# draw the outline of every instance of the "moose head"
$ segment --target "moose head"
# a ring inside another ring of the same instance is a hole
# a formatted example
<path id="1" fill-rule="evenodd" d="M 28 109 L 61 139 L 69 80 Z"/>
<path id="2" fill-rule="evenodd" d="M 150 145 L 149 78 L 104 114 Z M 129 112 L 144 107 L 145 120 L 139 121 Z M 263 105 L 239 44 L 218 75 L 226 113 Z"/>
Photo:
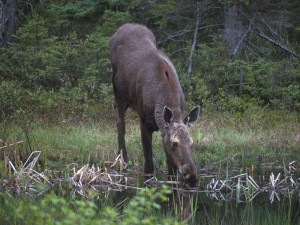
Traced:
<path id="1" fill-rule="evenodd" d="M 163 118 L 165 125 L 165 132 L 163 132 L 163 142 L 164 150 L 167 156 L 168 170 L 169 174 L 174 174 L 177 170 L 182 174 L 185 181 L 193 186 L 197 181 L 197 170 L 194 162 L 192 156 L 191 148 L 193 141 L 188 132 L 188 128 L 196 123 L 198 119 L 200 107 L 198 106 L 192 109 L 184 120 L 175 121 L 173 111 L 169 108 L 165 106 L 163 110 Z"/>

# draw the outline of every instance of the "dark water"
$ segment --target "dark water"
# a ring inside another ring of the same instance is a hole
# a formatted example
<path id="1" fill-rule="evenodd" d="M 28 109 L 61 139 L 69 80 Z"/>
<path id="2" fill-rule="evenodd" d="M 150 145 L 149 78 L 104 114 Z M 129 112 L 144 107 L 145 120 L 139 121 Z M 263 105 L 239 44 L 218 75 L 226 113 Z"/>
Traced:
<path id="1" fill-rule="evenodd" d="M 204 195 L 200 195 L 200 199 L 197 201 L 199 202 L 195 218 L 192 218 L 192 222 L 196 224 L 201 221 L 202 223 L 209 224 L 207 223 L 214 224 L 299 224 L 300 213 L 299 210 L 299 196 L 296 194 L 285 198 L 281 197 L 281 200 L 274 202 L 270 204 L 268 193 L 259 193 L 253 201 L 249 202 L 242 202 L 215 200 L 208 197 Z"/>

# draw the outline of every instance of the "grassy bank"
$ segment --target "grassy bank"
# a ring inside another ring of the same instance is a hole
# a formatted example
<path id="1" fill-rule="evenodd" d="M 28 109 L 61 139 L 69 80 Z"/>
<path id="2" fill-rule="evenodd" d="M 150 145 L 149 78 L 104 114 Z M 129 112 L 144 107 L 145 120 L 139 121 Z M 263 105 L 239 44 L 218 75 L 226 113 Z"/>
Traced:
<path id="1" fill-rule="evenodd" d="M 274 162 L 281 165 L 297 159 L 300 149 L 300 124 L 297 115 L 281 111 L 268 111 L 258 107 L 252 107 L 242 114 L 225 113 L 208 111 L 203 111 L 197 124 L 189 130 L 194 141 L 193 152 L 196 163 L 199 167 L 211 166 L 214 162 L 226 160 L 240 166 L 250 166 L 247 164 L 255 164 L 258 159 L 263 162 Z M 114 115 L 110 115 L 97 121 L 76 122 L 56 121 L 52 123 L 37 122 L 33 120 L 2 123 L 0 127 L 1 146 L 1 160 L 8 158 L 18 164 L 26 159 L 32 151 L 41 151 L 44 165 L 53 163 L 66 165 L 75 162 L 81 165 L 91 163 L 100 165 L 107 161 L 113 161 L 117 154 L 117 135 Z M 144 160 L 140 141 L 139 122 L 135 113 L 129 112 L 127 118 L 127 129 L 126 138 L 131 165 L 142 165 Z M 165 164 L 165 158 L 162 148 L 160 135 L 158 131 L 154 135 L 154 154 L 156 166 L 164 168 Z M 2 163 L 2 167 L 6 166 Z"/>
<path id="2" fill-rule="evenodd" d="M 193 132 L 194 139 L 197 140 L 195 146 L 196 151 L 198 150 L 201 160 L 204 160 L 208 165 L 212 161 L 221 160 L 225 158 L 246 162 L 247 160 L 252 158 L 263 159 L 270 162 L 277 160 L 293 160 L 298 157 L 300 149 L 300 123 L 296 114 L 280 111 L 271 111 L 263 109 L 259 107 L 251 107 L 244 114 L 234 113 L 216 113 L 204 112 L 201 120 L 197 128 Z"/>

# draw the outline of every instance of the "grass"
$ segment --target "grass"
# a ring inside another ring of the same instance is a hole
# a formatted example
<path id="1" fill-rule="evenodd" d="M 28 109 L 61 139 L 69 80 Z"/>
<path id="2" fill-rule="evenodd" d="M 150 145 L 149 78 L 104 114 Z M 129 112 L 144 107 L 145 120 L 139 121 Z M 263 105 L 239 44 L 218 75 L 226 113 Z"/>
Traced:
<path id="1" fill-rule="evenodd" d="M 292 161 L 300 159 L 300 124 L 296 115 L 280 111 L 269 111 L 259 108 L 251 108 L 243 114 L 235 114 L 203 111 L 199 122 L 189 131 L 194 140 L 193 153 L 195 161 L 199 168 L 203 167 L 207 169 L 218 167 L 223 171 L 225 163 L 229 163 L 231 167 L 248 168 L 270 162 L 280 166 L 285 165 Z M 52 124 L 32 121 L 28 123 L 24 120 L 0 124 L 0 160 L 8 158 L 18 165 L 21 161 L 25 161 L 32 151 L 40 151 L 44 166 L 67 165 L 71 163 L 77 163 L 81 166 L 88 163 L 102 166 L 107 161 L 113 161 L 117 155 L 117 136 L 115 120 L 111 115 L 107 120 L 103 119 L 98 121 L 67 123 L 63 121 L 56 121 Z M 143 155 L 140 137 L 139 122 L 135 113 L 129 111 L 127 118 L 127 126 L 126 141 L 130 161 L 129 165 L 143 165 Z M 155 131 L 153 141 L 153 149 L 156 167 L 165 170 L 166 165 L 164 153 L 162 147 L 160 133 Z"/>
<path id="2" fill-rule="evenodd" d="M 248 111 L 243 114 L 215 113 L 203 112 L 204 116 L 196 128 L 199 132 L 193 131 L 192 135 L 196 141 L 194 147 L 197 154 L 206 164 L 226 158 L 231 159 L 238 156 L 240 159 L 261 157 L 267 159 L 279 158 L 285 160 L 292 160 L 295 156 L 299 155 L 300 147 L 300 124 L 296 114 L 289 113 L 278 111 L 267 111 L 260 108 L 256 108 Z"/>

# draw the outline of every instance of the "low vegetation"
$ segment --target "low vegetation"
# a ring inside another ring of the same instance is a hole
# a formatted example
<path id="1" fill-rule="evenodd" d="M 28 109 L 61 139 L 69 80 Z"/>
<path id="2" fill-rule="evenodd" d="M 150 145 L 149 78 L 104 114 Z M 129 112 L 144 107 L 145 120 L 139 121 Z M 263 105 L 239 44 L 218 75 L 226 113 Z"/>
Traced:
<path id="1" fill-rule="evenodd" d="M 105 199 L 93 201 L 78 199 L 74 197 L 67 198 L 61 197 L 54 193 L 47 194 L 41 198 L 32 199 L 28 197 L 20 198 L 13 197 L 6 193 L 0 193 L 0 200 L 2 204 L 0 211 L 1 220 L 0 221 L 3 224 L 47 224 L 66 225 L 71 224 L 106 224 L 113 225 L 118 224 L 122 225 L 141 224 L 147 225 L 158 224 L 174 224 L 179 225 L 184 223 L 176 221 L 176 218 L 164 215 L 160 212 L 161 208 L 159 202 L 167 200 L 167 194 L 170 194 L 170 190 L 164 187 L 158 191 L 154 189 L 146 189 L 141 191 L 124 206 L 121 214 L 119 207 L 110 207 Z"/>

